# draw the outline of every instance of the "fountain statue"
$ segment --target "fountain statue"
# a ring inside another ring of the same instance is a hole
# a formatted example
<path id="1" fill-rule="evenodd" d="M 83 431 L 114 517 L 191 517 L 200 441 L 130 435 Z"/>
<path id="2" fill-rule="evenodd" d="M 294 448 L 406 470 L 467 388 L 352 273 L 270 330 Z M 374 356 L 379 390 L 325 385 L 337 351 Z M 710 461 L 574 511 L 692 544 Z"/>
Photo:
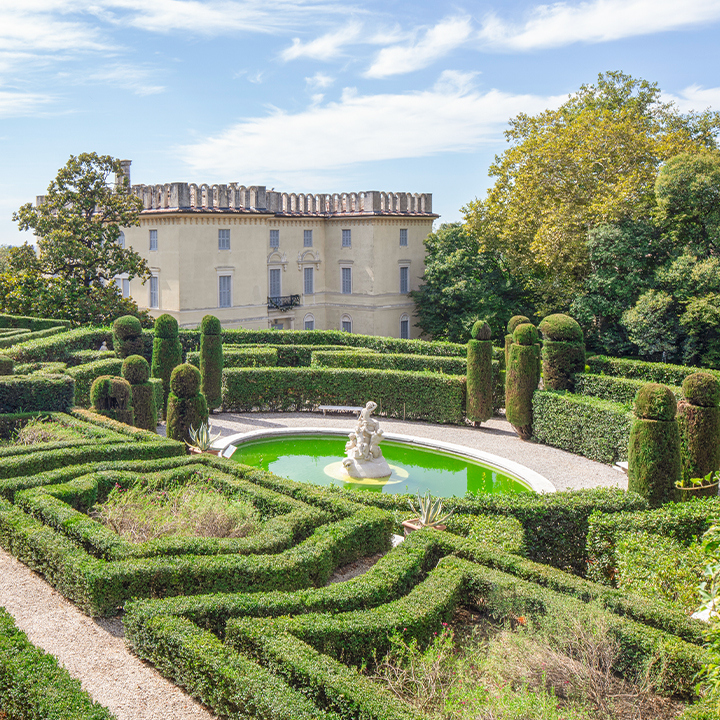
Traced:
<path id="1" fill-rule="evenodd" d="M 349 434 L 349 439 L 345 447 L 347 457 L 343 461 L 343 467 L 349 476 L 355 478 L 383 478 L 391 475 L 391 470 L 379 446 L 384 437 L 383 432 L 380 428 L 378 421 L 371 416 L 377 405 L 374 401 L 369 401 L 360 413 L 355 431 Z"/>

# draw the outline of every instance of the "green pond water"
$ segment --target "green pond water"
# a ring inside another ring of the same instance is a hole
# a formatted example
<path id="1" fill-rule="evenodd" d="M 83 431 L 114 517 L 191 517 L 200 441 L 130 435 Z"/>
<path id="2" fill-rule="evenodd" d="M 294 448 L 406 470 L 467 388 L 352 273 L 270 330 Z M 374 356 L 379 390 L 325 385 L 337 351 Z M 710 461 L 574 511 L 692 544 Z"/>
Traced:
<path id="1" fill-rule="evenodd" d="M 312 436 L 305 435 L 263 439 L 241 444 L 232 456 L 232 460 L 257 467 L 297 481 L 326 486 L 335 486 L 395 494 L 402 493 L 424 493 L 429 490 L 433 496 L 463 496 L 467 493 L 507 493 L 528 492 L 529 488 L 522 482 L 491 467 L 464 457 L 443 452 L 415 447 L 387 440 L 382 443 L 383 454 L 392 470 L 392 474 L 388 479 L 346 481 L 342 469 L 346 438 L 342 436 Z"/>

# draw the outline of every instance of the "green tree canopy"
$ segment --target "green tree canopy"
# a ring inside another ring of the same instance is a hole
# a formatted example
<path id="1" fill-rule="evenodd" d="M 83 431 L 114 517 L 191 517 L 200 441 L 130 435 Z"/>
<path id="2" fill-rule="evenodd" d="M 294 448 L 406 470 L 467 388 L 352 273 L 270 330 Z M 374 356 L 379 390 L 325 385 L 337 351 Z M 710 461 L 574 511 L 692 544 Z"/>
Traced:
<path id="1" fill-rule="evenodd" d="M 590 271 L 587 237 L 588 231 L 603 224 L 641 220 L 650 216 L 655 204 L 655 181 L 660 165 L 677 154 L 715 148 L 715 137 L 720 127 L 720 114 L 712 112 L 681 114 L 672 103 L 662 103 L 658 85 L 617 72 L 601 73 L 595 85 L 585 85 L 557 110 L 547 110 L 534 117 L 522 114 L 512 119 L 505 134 L 510 146 L 490 167 L 489 174 L 497 179 L 485 199 L 472 201 L 464 210 L 467 229 L 479 238 L 482 249 L 501 251 L 512 271 L 519 271 L 527 279 L 543 313 L 567 308 Z"/>
<path id="2" fill-rule="evenodd" d="M 410 293 L 416 305 L 420 328 L 429 336 L 454 342 L 466 342 L 470 337 L 472 326 L 479 319 L 486 320 L 491 327 L 494 339 L 503 337 L 507 320 L 513 315 L 530 311 L 521 284 L 515 280 L 505 267 L 500 254 L 493 251 L 480 251 L 478 240 L 458 223 L 441 225 L 437 231 L 428 235 L 424 243 L 427 251 L 425 272 L 420 290 Z"/>

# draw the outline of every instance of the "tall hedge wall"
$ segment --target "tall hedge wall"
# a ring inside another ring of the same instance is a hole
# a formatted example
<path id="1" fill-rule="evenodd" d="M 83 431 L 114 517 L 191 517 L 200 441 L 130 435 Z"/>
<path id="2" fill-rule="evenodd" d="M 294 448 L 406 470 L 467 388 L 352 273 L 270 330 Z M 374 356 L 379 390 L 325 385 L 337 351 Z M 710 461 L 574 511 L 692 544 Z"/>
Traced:
<path id="1" fill-rule="evenodd" d="M 684 379 L 688 376 L 700 370 L 711 373 L 720 379 L 720 370 L 709 370 L 696 367 L 662 363 L 656 363 L 597 355 L 587 359 L 586 363 L 590 373 L 609 375 L 663 384 L 671 386 L 681 386 Z"/>
<path id="2" fill-rule="evenodd" d="M 466 358 L 423 355 L 415 355 L 396 353 L 361 353 L 342 351 L 316 351 L 312 353 L 311 365 L 317 367 L 356 368 L 371 368 L 389 370 L 442 372 L 455 375 L 465 375 L 467 366 Z"/>
<path id="3" fill-rule="evenodd" d="M 230 368 L 223 371 L 223 407 L 229 411 L 310 409 L 321 404 L 361 406 L 371 399 L 378 403 L 378 412 L 392 417 L 427 420 L 440 423 L 462 423 L 465 394 L 464 377 L 434 373 L 415 373 L 366 369 L 274 368 Z"/>
<path id="4" fill-rule="evenodd" d="M 613 402 L 632 406 L 636 393 L 647 381 L 608 375 L 602 375 L 587 373 L 575 375 L 575 394 L 589 396 Z M 683 396 L 681 387 L 670 387 L 679 401 Z"/>

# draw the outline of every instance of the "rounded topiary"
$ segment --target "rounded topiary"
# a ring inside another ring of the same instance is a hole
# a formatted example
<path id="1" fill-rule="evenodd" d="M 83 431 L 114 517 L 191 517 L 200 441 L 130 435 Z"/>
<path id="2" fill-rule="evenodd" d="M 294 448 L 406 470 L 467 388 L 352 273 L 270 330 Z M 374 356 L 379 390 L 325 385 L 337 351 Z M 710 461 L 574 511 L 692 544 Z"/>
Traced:
<path id="1" fill-rule="evenodd" d="M 14 371 L 14 360 L 11 358 L 0 354 L 0 375 L 12 375 Z"/>
<path id="2" fill-rule="evenodd" d="M 478 320 L 473 325 L 471 332 L 472 339 L 483 341 L 490 340 L 492 334 L 490 326 L 486 321 Z"/>
<path id="3" fill-rule="evenodd" d="M 109 376 L 100 376 L 92 383 L 90 394 L 92 406 L 91 410 L 97 413 L 133 426 L 134 418 L 132 403 L 132 393 L 130 384 L 124 378 Z"/>
<path id="4" fill-rule="evenodd" d="M 222 374 L 223 366 L 222 329 L 219 321 L 215 316 L 207 315 L 203 319 L 201 325 L 200 358 L 200 370 L 202 378 L 201 391 L 205 397 L 209 409 L 212 410 L 222 405 Z"/>
<path id="5" fill-rule="evenodd" d="M 142 336 L 142 327 L 140 321 L 134 316 L 129 315 L 117 318 L 113 324 L 113 348 L 118 358 L 123 358 L 142 353 L 144 348 L 144 342 Z"/>
<path id="6" fill-rule="evenodd" d="M 676 415 L 677 403 L 675 396 L 667 386 L 656 383 L 647 383 L 641 387 L 636 394 L 634 401 L 634 413 L 638 418 L 663 421 L 673 421 Z"/>
<path id="7" fill-rule="evenodd" d="M 536 350 L 537 332 L 534 326 L 528 323 L 524 323 L 517 326 L 513 334 L 513 342 L 509 349 L 509 357 L 505 380 L 505 399 L 506 417 L 521 439 L 529 440 L 532 435 L 532 399 L 538 384 L 537 354 Z"/>
<path id="8" fill-rule="evenodd" d="M 131 385 L 135 385 L 148 382 L 150 375 L 150 366 L 146 359 L 140 355 L 131 355 L 123 361 L 121 371 L 122 375 Z"/>
<path id="9" fill-rule="evenodd" d="M 155 320 L 151 373 L 152 377 L 162 379 L 164 392 L 163 411 L 166 407 L 170 389 L 170 379 L 173 369 L 182 363 L 182 347 L 178 337 L 178 323 L 171 315 L 163 314 Z"/>
<path id="10" fill-rule="evenodd" d="M 512 335 L 519 324 L 531 324 L 530 319 L 526 317 L 521 315 L 517 315 L 510 318 L 507 325 L 507 330 L 508 334 Z"/>
<path id="11" fill-rule="evenodd" d="M 474 324 L 472 331 L 473 338 L 467 344 L 467 363 L 466 386 L 467 391 L 466 410 L 467 418 L 474 423 L 484 422 L 493 416 L 492 360 L 493 352 L 490 327 L 485 321 L 479 321 Z"/>
<path id="12" fill-rule="evenodd" d="M 222 331 L 221 324 L 217 317 L 210 315 L 203 316 L 201 323 L 200 330 L 203 335 L 221 335 Z"/>
<path id="13" fill-rule="evenodd" d="M 584 343 L 584 338 L 583 333 L 579 324 L 572 317 L 559 313 L 547 316 L 541 322 L 538 327 L 544 339 L 548 340 L 569 342 Z"/>
<path id="14" fill-rule="evenodd" d="M 720 383 L 711 373 L 699 372 L 686 377 L 682 386 L 685 399 L 678 403 L 677 414 L 681 445 L 682 477 L 685 481 L 706 476 L 710 473 L 720 469 L 720 398 Z"/>
<path id="15" fill-rule="evenodd" d="M 675 498 L 676 484 L 681 479 L 681 461 L 679 428 L 675 418 L 676 400 L 671 391 L 664 385 L 649 383 L 639 390 L 635 399 L 635 418 L 630 432 L 628 452 L 628 489 L 645 497 L 652 507 L 656 507 Z"/>
<path id="16" fill-rule="evenodd" d="M 696 372 L 686 377 L 682 384 L 683 395 L 688 402 L 696 406 L 709 407 L 715 407 L 720 405 L 720 382 L 713 374 L 706 372 Z"/>
<path id="17" fill-rule="evenodd" d="M 199 370 L 190 364 L 183 364 L 173 370 L 171 381 L 171 391 L 168 399 L 167 412 L 167 436 L 172 439 L 183 441 L 189 444 L 191 440 L 189 432 L 191 425 L 195 430 L 199 429 L 200 425 L 208 423 L 208 410 L 205 398 L 199 391 L 201 378 Z"/>

